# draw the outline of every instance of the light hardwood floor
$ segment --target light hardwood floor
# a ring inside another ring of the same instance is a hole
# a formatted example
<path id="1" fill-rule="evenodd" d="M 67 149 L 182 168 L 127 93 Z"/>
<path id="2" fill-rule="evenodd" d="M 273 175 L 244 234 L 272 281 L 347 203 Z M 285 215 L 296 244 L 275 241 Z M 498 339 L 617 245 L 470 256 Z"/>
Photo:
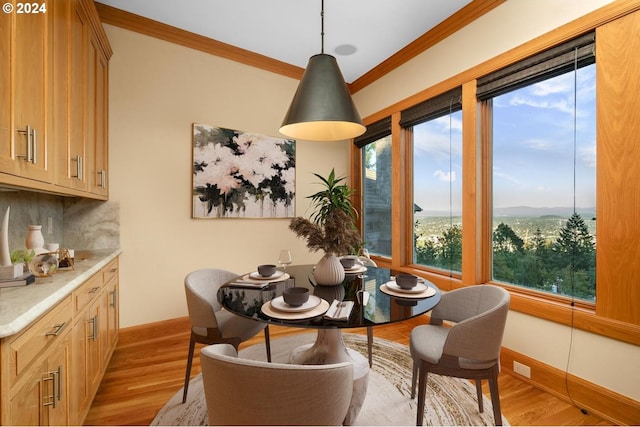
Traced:
<path id="1" fill-rule="evenodd" d="M 187 317 L 169 321 L 123 329 L 116 349 L 84 425 L 149 425 L 159 410 L 183 386 L 189 338 L 189 324 Z M 599 417 L 583 413 L 572 405 L 507 374 L 500 374 L 499 384 L 503 414 L 512 425 L 613 425 Z M 374 336 L 408 345 L 411 329 L 416 325 L 426 323 L 424 316 L 403 322 L 375 327 Z M 311 331 L 307 329 L 277 327 L 271 326 L 271 341 L 290 334 Z M 263 337 L 260 333 L 255 339 L 242 344 L 240 348 L 262 341 Z M 192 375 L 200 372 L 199 358 L 195 356 Z M 365 333 L 365 329 L 355 329 L 348 332 Z M 485 393 L 488 397 L 488 390 L 485 385 Z"/>

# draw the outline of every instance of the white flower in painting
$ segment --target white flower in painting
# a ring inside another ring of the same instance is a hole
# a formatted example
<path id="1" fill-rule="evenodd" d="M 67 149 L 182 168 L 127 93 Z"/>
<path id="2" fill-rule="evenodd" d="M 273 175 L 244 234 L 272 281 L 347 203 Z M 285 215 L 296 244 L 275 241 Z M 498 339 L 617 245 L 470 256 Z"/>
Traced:
<path id="1" fill-rule="evenodd" d="M 287 194 L 291 194 L 295 193 L 295 169 L 291 168 L 290 168 L 283 170 L 281 174 L 282 179 L 285 183 L 284 187 Z"/>
<path id="2" fill-rule="evenodd" d="M 195 187 L 205 187 L 207 184 L 216 185 L 220 192 L 224 194 L 240 186 L 241 182 L 232 175 L 237 169 L 236 157 L 230 149 L 216 144 L 209 144 L 204 147 L 198 149 L 199 151 L 197 158 L 207 165 L 202 171 L 195 174 L 193 182 Z"/>
<path id="3" fill-rule="evenodd" d="M 233 137 L 233 142 L 237 144 L 239 152 L 244 153 L 253 145 L 258 145 L 262 142 L 267 142 L 272 139 L 264 135 L 249 133 L 243 133 Z"/>
<path id="4" fill-rule="evenodd" d="M 241 175 L 255 187 L 258 187 L 260 183 L 266 179 L 269 179 L 278 174 L 278 170 L 273 167 L 277 165 L 283 167 L 287 164 L 288 158 L 284 152 L 278 146 L 271 143 L 252 143 L 246 150 L 244 156 L 240 156 L 238 170 Z"/>

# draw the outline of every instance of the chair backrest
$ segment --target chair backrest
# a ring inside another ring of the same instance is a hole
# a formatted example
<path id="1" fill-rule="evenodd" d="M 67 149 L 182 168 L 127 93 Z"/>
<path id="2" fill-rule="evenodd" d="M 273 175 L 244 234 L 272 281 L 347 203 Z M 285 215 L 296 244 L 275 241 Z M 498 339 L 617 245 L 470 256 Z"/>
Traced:
<path id="1" fill-rule="evenodd" d="M 449 332 L 443 348 L 443 354 L 481 361 L 497 360 L 499 356 L 509 307 L 510 295 L 507 291 L 500 287 L 492 285 L 478 285 L 457 289 L 442 295 L 441 300 L 431 313 L 431 324 L 441 324 L 443 320 L 455 323 Z"/>
<path id="2" fill-rule="evenodd" d="M 325 365 L 301 365 L 264 362 L 238 358 L 234 348 L 227 344 L 216 344 L 201 349 L 201 365 L 205 395 L 208 408 L 209 425 L 341 425 L 347 413 L 353 391 L 353 368 L 351 362 Z"/>
<path id="3" fill-rule="evenodd" d="M 193 327 L 208 328 L 217 328 L 217 324 L 215 312 L 221 310 L 221 306 L 217 298 L 217 292 L 221 285 L 239 275 L 225 270 L 219 269 L 208 268 L 194 271 L 188 274 L 184 280 L 188 311 L 190 321 Z"/>

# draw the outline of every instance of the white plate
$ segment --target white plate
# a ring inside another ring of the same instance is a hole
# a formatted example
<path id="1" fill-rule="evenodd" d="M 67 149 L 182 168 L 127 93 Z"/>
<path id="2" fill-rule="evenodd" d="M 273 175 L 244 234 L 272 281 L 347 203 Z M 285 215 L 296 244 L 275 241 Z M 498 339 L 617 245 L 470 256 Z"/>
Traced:
<path id="1" fill-rule="evenodd" d="M 413 294 L 414 293 L 421 293 L 427 290 L 428 286 L 423 283 L 419 282 L 414 287 L 410 289 L 406 289 L 402 288 L 394 281 L 390 281 L 385 284 L 389 289 L 396 292 Z"/>
<path id="2" fill-rule="evenodd" d="M 436 290 L 431 287 L 427 287 L 427 289 L 420 293 L 415 293 L 399 292 L 390 288 L 387 285 L 391 282 L 387 282 L 386 284 L 381 285 L 380 289 L 383 293 L 400 298 L 409 299 L 422 299 L 431 297 L 436 294 Z"/>
<path id="3" fill-rule="evenodd" d="M 364 272 L 367 271 L 367 267 L 360 264 L 357 264 L 352 267 L 353 268 L 345 269 L 347 268 L 344 269 L 345 273 L 351 274 Z"/>
<path id="4" fill-rule="evenodd" d="M 260 280 L 272 280 L 280 278 L 284 273 L 285 272 L 277 270 L 273 275 L 269 276 L 266 277 L 261 275 L 256 271 L 249 274 L 249 277 L 253 279 Z"/>
<path id="5" fill-rule="evenodd" d="M 321 303 L 321 298 L 314 295 L 310 295 L 308 301 L 301 305 L 295 307 L 288 304 L 284 302 L 283 296 L 277 297 L 271 300 L 271 307 L 275 309 L 275 310 L 292 313 L 303 312 L 311 310 L 317 307 Z"/>
<path id="6" fill-rule="evenodd" d="M 302 312 L 285 312 L 274 309 L 270 301 L 265 302 L 261 307 L 261 311 L 267 316 L 275 319 L 291 321 L 302 320 L 313 318 L 323 315 L 329 307 L 329 303 L 325 300 L 321 298 L 320 304 L 316 307 L 310 310 Z"/>

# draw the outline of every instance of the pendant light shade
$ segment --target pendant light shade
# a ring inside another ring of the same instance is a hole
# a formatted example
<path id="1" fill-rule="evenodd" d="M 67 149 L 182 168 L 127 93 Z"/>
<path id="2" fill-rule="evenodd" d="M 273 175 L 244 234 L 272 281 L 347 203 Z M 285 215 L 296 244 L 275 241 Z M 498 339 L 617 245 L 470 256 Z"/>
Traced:
<path id="1" fill-rule="evenodd" d="M 284 135 L 296 139 L 315 141 L 333 141 L 349 139 L 362 135 L 366 129 L 354 104 L 335 57 L 324 53 L 324 47 L 322 53 L 312 56 L 309 61 L 287 113 L 279 130 Z M 324 4 L 322 4 L 322 16 L 324 16 Z"/>

